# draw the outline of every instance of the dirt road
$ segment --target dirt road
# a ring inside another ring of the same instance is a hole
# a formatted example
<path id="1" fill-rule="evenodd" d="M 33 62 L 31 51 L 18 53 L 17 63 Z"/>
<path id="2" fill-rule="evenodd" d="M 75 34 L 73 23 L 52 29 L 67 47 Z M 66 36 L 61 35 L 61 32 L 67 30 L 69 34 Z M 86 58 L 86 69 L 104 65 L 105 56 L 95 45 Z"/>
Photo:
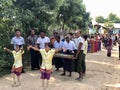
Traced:
<path id="1" fill-rule="evenodd" d="M 76 81 L 75 78 L 77 77 L 77 73 L 73 73 L 73 76 L 71 77 L 65 76 L 63 77 L 59 75 L 62 73 L 62 68 L 59 72 L 53 71 L 52 76 L 50 82 L 50 90 L 120 90 L 120 60 L 118 60 L 118 50 L 116 46 L 112 51 L 112 57 L 107 57 L 106 55 L 106 51 L 104 48 L 103 50 L 96 53 L 89 53 L 86 58 L 87 66 L 87 71 L 86 75 L 83 80 L 84 81 Z M 11 75 L 7 75 L 0 79 L 0 90 L 42 90 L 41 85 L 40 75 L 39 71 L 29 71 L 24 74 L 23 73 L 21 79 L 22 85 L 18 87 L 11 87 L 12 81 Z"/>

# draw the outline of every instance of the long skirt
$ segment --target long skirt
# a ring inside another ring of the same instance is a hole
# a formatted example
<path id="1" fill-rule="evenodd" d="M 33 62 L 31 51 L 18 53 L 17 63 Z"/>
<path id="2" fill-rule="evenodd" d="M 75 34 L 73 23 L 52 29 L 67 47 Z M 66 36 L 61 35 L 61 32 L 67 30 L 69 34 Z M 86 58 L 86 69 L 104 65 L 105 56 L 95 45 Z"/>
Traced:
<path id="1" fill-rule="evenodd" d="M 91 43 L 88 43 L 88 52 L 91 53 Z"/>
<path id="2" fill-rule="evenodd" d="M 119 47 L 119 60 L 120 58 L 120 45 Z"/>
<path id="3" fill-rule="evenodd" d="M 54 57 L 54 63 L 56 68 L 60 68 L 63 67 L 63 62 L 62 58 L 56 57 Z"/>
<path id="4" fill-rule="evenodd" d="M 79 72 L 78 73 L 82 72 L 82 66 L 83 54 L 83 50 L 81 50 L 77 57 L 77 59 L 75 61 L 75 72 Z"/>
<path id="5" fill-rule="evenodd" d="M 63 61 L 63 68 L 65 71 L 72 72 L 74 71 L 74 61 L 75 60 L 71 59 L 64 58 Z M 70 52 L 72 51 L 68 51 L 64 54 L 74 55 Z"/>
<path id="6" fill-rule="evenodd" d="M 112 48 L 111 46 L 107 46 L 107 56 L 110 57 L 111 56 L 111 52 Z"/>
<path id="7" fill-rule="evenodd" d="M 85 73 L 86 73 L 86 64 L 85 59 L 86 55 L 84 54 L 83 54 L 82 67 L 82 72 Z"/>
<path id="8" fill-rule="evenodd" d="M 94 49 L 95 45 L 94 46 L 94 41 L 92 41 L 91 44 L 91 52 L 94 53 Z"/>

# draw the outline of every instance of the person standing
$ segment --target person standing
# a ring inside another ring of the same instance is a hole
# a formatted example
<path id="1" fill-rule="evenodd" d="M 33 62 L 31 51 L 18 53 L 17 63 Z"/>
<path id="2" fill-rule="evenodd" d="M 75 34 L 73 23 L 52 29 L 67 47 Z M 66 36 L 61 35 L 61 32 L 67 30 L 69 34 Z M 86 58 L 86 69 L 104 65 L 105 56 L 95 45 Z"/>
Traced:
<path id="1" fill-rule="evenodd" d="M 23 46 L 25 43 L 24 39 L 21 35 L 21 33 L 20 29 L 16 29 L 15 34 L 17 35 L 13 37 L 11 41 L 11 45 L 12 45 L 14 49 L 16 49 L 16 45 L 21 45 L 23 48 Z"/>
<path id="2" fill-rule="evenodd" d="M 77 31 L 75 32 L 76 34 L 76 38 L 77 36 L 76 40 L 77 44 L 76 42 L 77 48 L 77 52 L 75 57 L 76 59 L 75 67 L 75 71 L 79 74 L 79 77 L 75 79 L 78 80 L 82 80 L 83 79 L 82 66 L 83 55 L 84 45 L 84 40 L 81 36 L 81 31 Z"/>
<path id="3" fill-rule="evenodd" d="M 88 46 L 87 35 L 85 35 L 83 36 L 84 40 L 84 49 L 83 54 L 82 67 L 82 71 L 84 77 L 86 73 L 86 64 L 85 59 L 87 58 L 85 58 L 88 51 Z"/>
<path id="4" fill-rule="evenodd" d="M 110 57 L 111 57 L 111 53 L 112 47 L 113 43 L 112 45 L 112 40 L 110 35 L 108 35 L 107 38 L 107 43 L 106 41 L 107 49 L 107 56 Z"/>
<path id="5" fill-rule="evenodd" d="M 20 29 L 16 29 L 15 31 L 15 35 L 11 40 L 11 44 L 14 50 L 16 49 L 16 45 L 22 46 L 21 47 L 22 49 L 25 43 L 24 39 L 21 35 L 21 33 Z M 22 71 L 22 73 L 25 73 L 24 68 L 23 66 Z M 24 62 L 23 61 L 23 63 L 24 63 Z"/>
<path id="6" fill-rule="evenodd" d="M 118 37 L 118 42 L 119 54 L 119 61 L 120 59 L 120 33 Z"/>
<path id="7" fill-rule="evenodd" d="M 40 68 L 39 63 L 39 61 L 38 52 L 32 49 L 32 48 L 30 49 L 31 63 L 31 70 L 39 69 Z M 30 45 L 34 47 L 36 47 L 36 44 L 38 36 L 36 35 L 35 34 L 35 30 L 33 29 L 31 29 L 31 32 L 27 39 L 27 41 L 28 47 Z"/>
<path id="8" fill-rule="evenodd" d="M 72 41 L 71 41 L 69 36 L 66 36 L 66 39 L 64 43 L 63 44 L 63 53 L 66 54 L 70 55 L 74 55 L 74 50 L 76 50 L 75 43 Z M 70 58 L 71 59 L 67 58 L 69 59 L 65 58 L 63 61 L 63 68 L 64 70 L 62 74 L 60 75 L 62 76 L 66 75 L 66 71 L 70 72 L 69 73 L 69 75 L 67 76 L 71 77 L 72 75 L 73 70 L 74 72 L 74 60 Z"/>
<path id="9" fill-rule="evenodd" d="M 40 34 L 40 36 L 37 40 L 37 47 L 40 49 L 44 49 L 45 48 L 45 44 L 48 43 L 50 43 L 50 41 L 49 37 L 46 36 L 44 31 L 41 31 Z M 40 66 L 42 62 L 42 59 L 41 54 L 39 54 Z"/>
<path id="10" fill-rule="evenodd" d="M 54 57 L 54 59 L 56 70 L 57 72 L 59 69 L 59 68 L 63 67 L 63 63 L 62 58 L 56 57 Z M 60 40 L 60 36 L 57 36 L 55 37 L 56 41 L 54 43 L 54 48 L 56 49 L 64 47 L 63 46 L 63 41 Z M 61 53 L 60 51 L 59 53 Z"/>

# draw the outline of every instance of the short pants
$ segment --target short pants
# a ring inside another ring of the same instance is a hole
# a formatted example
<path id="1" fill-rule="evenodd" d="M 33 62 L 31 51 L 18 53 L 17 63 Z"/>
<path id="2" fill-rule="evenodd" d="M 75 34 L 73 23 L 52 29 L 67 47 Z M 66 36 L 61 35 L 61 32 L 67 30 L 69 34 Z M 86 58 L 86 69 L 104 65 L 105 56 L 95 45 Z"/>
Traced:
<path id="1" fill-rule="evenodd" d="M 51 72 L 50 72 L 45 69 L 44 71 L 42 68 L 41 73 L 41 79 L 45 79 L 49 80 L 50 78 Z"/>
<path id="2" fill-rule="evenodd" d="M 17 67 L 19 68 L 12 67 L 12 68 L 11 72 L 17 75 L 18 76 L 20 76 L 22 71 L 22 67 Z"/>

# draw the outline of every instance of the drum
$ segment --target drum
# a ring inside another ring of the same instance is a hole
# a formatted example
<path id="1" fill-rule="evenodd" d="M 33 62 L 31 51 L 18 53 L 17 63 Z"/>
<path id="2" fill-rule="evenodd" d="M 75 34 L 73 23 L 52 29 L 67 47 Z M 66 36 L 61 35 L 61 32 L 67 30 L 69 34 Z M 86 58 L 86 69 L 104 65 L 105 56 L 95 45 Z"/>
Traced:
<path id="1" fill-rule="evenodd" d="M 53 56 L 56 57 L 64 58 L 71 59 L 75 59 L 74 55 L 70 55 L 66 54 L 57 53 Z"/>

